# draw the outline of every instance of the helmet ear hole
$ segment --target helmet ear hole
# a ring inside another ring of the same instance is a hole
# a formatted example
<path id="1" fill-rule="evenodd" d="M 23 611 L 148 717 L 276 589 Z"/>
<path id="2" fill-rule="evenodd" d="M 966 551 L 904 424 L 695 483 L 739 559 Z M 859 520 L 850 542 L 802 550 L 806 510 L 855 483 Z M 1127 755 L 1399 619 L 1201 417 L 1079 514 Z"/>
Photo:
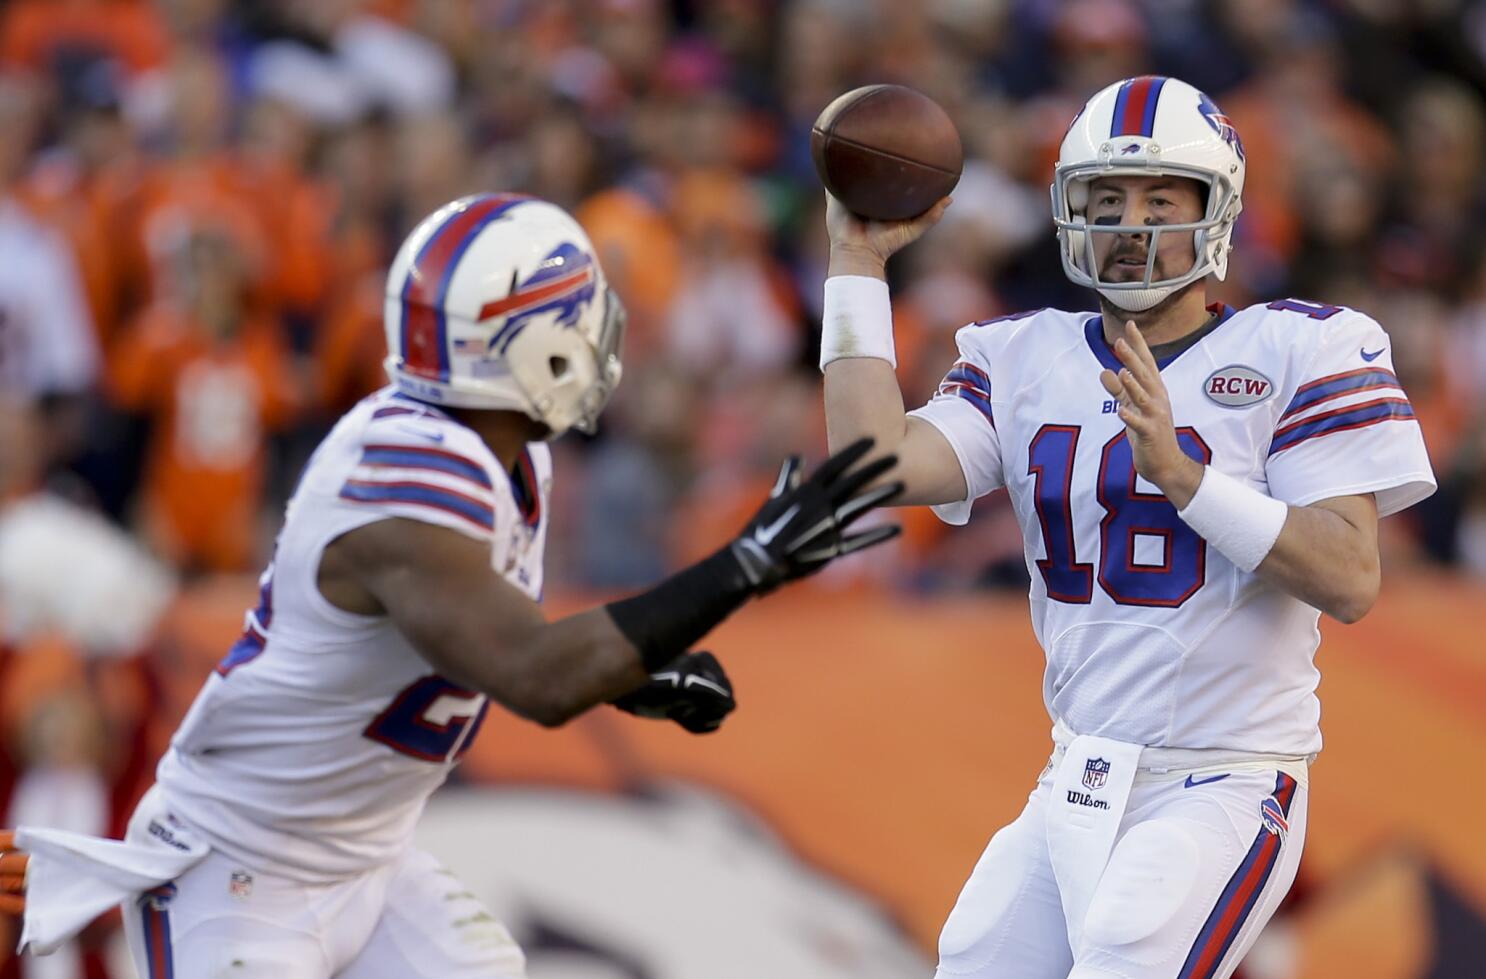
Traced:
<path id="1" fill-rule="evenodd" d="M 569 362 L 566 357 L 554 355 L 549 358 L 549 368 L 554 378 L 559 378 L 567 373 Z"/>

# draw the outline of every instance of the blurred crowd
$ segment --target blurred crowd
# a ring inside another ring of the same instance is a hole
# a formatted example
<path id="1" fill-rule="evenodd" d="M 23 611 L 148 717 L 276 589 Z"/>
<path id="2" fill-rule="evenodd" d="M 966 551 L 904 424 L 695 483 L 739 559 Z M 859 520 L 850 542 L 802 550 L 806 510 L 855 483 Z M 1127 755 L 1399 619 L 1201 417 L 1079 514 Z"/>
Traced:
<path id="1" fill-rule="evenodd" d="M 8 396 L 29 403 L 45 486 L 125 527 L 166 564 L 185 574 L 249 571 L 263 563 L 285 498 L 308 452 L 341 411 L 381 383 L 383 268 L 407 228 L 444 200 L 482 189 L 526 190 L 575 211 L 631 312 L 626 381 L 599 438 L 561 444 L 551 579 L 571 588 L 630 586 L 713 544 L 751 502 L 780 454 L 823 445 L 813 352 L 824 258 L 821 191 L 809 164 L 808 126 L 834 95 L 865 82 L 898 81 L 928 92 L 953 112 L 967 147 L 967 167 L 948 218 L 894 268 L 903 381 L 909 402 L 923 400 L 952 358 L 951 332 L 962 323 L 1036 306 L 1090 307 L 1061 277 L 1045 192 L 1060 136 L 1083 99 L 1115 79 L 1146 72 L 1175 73 L 1215 96 L 1243 136 L 1251 163 L 1232 274 L 1217 292 L 1235 305 L 1286 295 L 1359 307 L 1386 324 L 1446 488 L 1390 541 L 1394 552 L 1486 573 L 1486 510 L 1481 423 L 1486 383 L 1486 179 L 1486 11 L 1466 3 L 1377 0 L 927 0 L 543 0 L 13 0 L 0 6 L 0 182 L 0 372 Z M 901 588 L 943 589 L 1023 580 L 1019 541 L 1001 500 L 969 532 L 949 536 L 919 514 L 895 556 L 846 574 Z"/>
<path id="2" fill-rule="evenodd" d="M 1447 565 L 1486 578 L 1486 4 L 1460 0 L 162 0 L 5 0 L 0 3 L 0 584 L 0 713 L 0 804 L 8 823 L 54 821 L 115 832 L 164 735 L 141 704 L 184 699 L 159 667 L 198 625 L 172 601 L 178 587 L 260 568 L 307 453 L 346 407 L 381 385 L 383 269 L 406 231 L 443 201 L 481 190 L 529 191 L 575 212 L 630 312 L 624 382 L 597 436 L 559 442 L 548 577 L 558 588 L 608 590 L 643 584 L 717 545 L 757 503 L 783 454 L 824 447 L 815 347 L 826 253 L 822 194 L 808 155 L 809 125 L 834 96 L 866 82 L 899 81 L 932 95 L 954 115 L 966 148 L 966 169 L 946 219 L 893 265 L 900 373 L 908 403 L 922 403 L 954 358 L 953 331 L 963 323 L 1034 307 L 1093 308 L 1062 276 L 1046 192 L 1059 141 L 1082 101 L 1109 82 L 1147 72 L 1177 75 L 1210 93 L 1242 134 L 1250 166 L 1230 276 L 1215 292 L 1234 306 L 1287 295 L 1366 310 L 1392 333 L 1396 366 L 1424 427 L 1442 491 L 1385 529 L 1391 562 Z M 949 535 L 926 511 L 907 513 L 902 541 L 817 586 L 928 591 L 1026 585 L 1020 538 L 1003 495 L 982 501 L 971 527 Z"/>

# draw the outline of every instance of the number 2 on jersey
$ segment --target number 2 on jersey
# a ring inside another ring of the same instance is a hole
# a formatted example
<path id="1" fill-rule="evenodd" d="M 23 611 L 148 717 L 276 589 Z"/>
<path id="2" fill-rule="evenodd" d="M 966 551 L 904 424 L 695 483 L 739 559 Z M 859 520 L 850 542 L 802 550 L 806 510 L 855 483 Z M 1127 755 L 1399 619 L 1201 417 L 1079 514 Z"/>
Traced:
<path id="1" fill-rule="evenodd" d="M 407 686 L 382 713 L 370 723 L 363 733 L 365 737 L 378 741 L 403 754 L 425 761 L 440 763 L 457 760 L 470 746 L 486 714 L 488 702 L 485 697 L 460 687 L 437 675 L 428 675 Z"/>
<path id="2" fill-rule="evenodd" d="M 1105 592 L 1118 604 L 1178 608 L 1201 587 L 1205 579 L 1206 542 L 1179 518 L 1175 508 L 1162 494 L 1137 491 L 1133 455 L 1126 433 L 1122 431 L 1103 446 L 1096 482 L 1096 496 L 1104 512 L 1100 525 L 1098 582 Z M 1072 494 L 1077 443 L 1082 431 L 1078 425 L 1042 425 L 1030 443 L 1028 473 L 1034 477 L 1034 503 L 1042 530 L 1046 556 L 1036 562 L 1050 598 L 1066 603 L 1083 604 L 1092 601 L 1093 564 L 1077 560 Z M 1186 454 L 1204 464 L 1211 460 L 1210 448 L 1190 426 L 1177 429 L 1178 443 Z M 1160 553 L 1160 562 L 1137 561 L 1137 542 L 1142 538 L 1155 541 Z"/>

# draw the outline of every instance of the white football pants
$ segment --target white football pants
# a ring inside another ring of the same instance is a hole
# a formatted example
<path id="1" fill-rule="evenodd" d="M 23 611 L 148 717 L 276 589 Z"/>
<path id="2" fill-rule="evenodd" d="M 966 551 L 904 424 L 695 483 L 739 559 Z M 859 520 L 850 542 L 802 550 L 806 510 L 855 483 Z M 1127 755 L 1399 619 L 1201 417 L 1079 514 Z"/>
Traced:
<path id="1" fill-rule="evenodd" d="M 524 956 L 509 933 L 453 875 L 422 851 L 410 850 L 398 862 L 352 879 L 332 884 L 309 885 L 249 870 L 216 851 L 173 882 L 124 907 L 125 927 L 131 954 L 141 979 L 460 979 L 525 979 Z"/>
<path id="2" fill-rule="evenodd" d="M 1250 764 L 1136 774 L 1114 845 L 1072 947 L 1060 889 L 1050 861 L 1047 815 L 1051 806 L 1076 804 L 1073 800 L 1052 798 L 1053 766 L 1044 772 L 1020 816 L 993 837 L 971 874 L 942 930 L 937 979 L 1219 979 L 1230 976 L 1294 880 L 1304 841 L 1308 797 L 1303 764 L 1281 771 Z"/>

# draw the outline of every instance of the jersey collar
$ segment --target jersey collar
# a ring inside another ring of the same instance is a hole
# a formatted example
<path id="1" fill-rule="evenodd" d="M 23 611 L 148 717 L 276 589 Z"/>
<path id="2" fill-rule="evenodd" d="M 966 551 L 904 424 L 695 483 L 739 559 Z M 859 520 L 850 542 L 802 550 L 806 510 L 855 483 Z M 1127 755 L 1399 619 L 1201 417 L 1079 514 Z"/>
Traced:
<path id="1" fill-rule="evenodd" d="M 1086 322 L 1084 332 L 1090 350 L 1101 365 L 1117 373 L 1124 367 L 1105 338 L 1102 328 L 1102 315 L 1095 315 Z M 1216 328 L 1227 322 L 1236 312 L 1234 308 L 1223 302 L 1208 304 L 1207 309 L 1217 320 L 1210 332 L 1215 332 Z M 1200 344 L 1200 340 L 1172 354 L 1157 360 L 1158 368 L 1163 370 L 1188 350 Z"/>

